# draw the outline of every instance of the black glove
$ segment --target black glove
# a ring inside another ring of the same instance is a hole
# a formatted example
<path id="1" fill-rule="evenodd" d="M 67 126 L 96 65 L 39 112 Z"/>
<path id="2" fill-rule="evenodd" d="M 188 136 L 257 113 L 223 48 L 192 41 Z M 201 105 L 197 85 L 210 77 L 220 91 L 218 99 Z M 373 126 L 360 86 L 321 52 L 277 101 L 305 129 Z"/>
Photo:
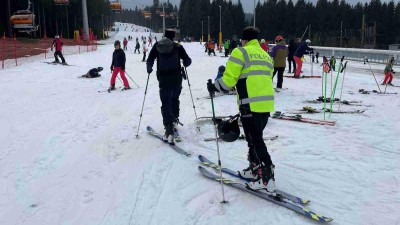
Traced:
<path id="1" fill-rule="evenodd" d="M 113 72 L 113 66 L 110 67 L 111 72 Z"/>
<path id="2" fill-rule="evenodd" d="M 125 65 L 121 66 L 121 68 L 124 72 L 125 70 Z"/>
<path id="3" fill-rule="evenodd" d="M 147 68 L 147 73 L 150 74 L 154 71 L 153 70 L 152 68 Z"/>

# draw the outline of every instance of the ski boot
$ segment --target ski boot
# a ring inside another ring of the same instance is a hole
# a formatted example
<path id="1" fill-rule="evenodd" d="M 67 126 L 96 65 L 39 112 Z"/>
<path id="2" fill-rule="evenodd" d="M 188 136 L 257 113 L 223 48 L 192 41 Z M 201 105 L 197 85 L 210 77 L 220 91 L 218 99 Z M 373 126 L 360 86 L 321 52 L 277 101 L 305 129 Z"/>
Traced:
<path id="1" fill-rule="evenodd" d="M 69 65 L 65 62 L 60 63 L 63 65 Z"/>
<path id="2" fill-rule="evenodd" d="M 253 163 L 250 163 L 249 167 L 240 171 L 237 171 L 239 176 L 243 178 L 253 180 L 251 181 L 255 180 L 258 180 L 257 170 L 253 168 L 255 167 L 254 166 Z"/>
<path id="3" fill-rule="evenodd" d="M 115 90 L 115 84 L 113 85 L 111 85 L 108 90 L 108 92 L 112 92 L 111 91 Z"/>
<path id="4" fill-rule="evenodd" d="M 178 128 L 177 130 L 178 125 L 179 125 L 183 126 L 184 125 L 180 122 L 178 117 L 174 117 L 173 128 L 173 135 L 174 139 L 176 142 L 180 142 L 181 140 L 181 138 L 178 132 Z"/>
<path id="5" fill-rule="evenodd" d="M 121 90 L 123 91 L 131 89 L 130 86 L 126 86 L 128 87 L 125 87 Z"/>
<path id="6" fill-rule="evenodd" d="M 264 193 L 275 195 L 275 185 L 274 170 L 275 166 L 273 164 L 269 166 L 265 166 L 263 163 L 257 166 L 259 167 L 257 170 L 258 179 L 248 183 L 246 183 L 246 187 L 251 190 L 266 192 Z"/>
<path id="7" fill-rule="evenodd" d="M 175 145 L 174 141 L 173 132 L 174 134 L 173 129 L 174 129 L 173 124 L 169 124 L 165 126 L 165 133 L 163 137 L 162 138 L 163 141 L 169 143 L 171 145 Z"/>
<path id="8" fill-rule="evenodd" d="M 56 60 L 51 63 L 57 64 L 60 62 L 57 60 Z"/>
<path id="9" fill-rule="evenodd" d="M 388 82 L 387 85 L 391 86 L 395 86 L 390 82 Z"/>

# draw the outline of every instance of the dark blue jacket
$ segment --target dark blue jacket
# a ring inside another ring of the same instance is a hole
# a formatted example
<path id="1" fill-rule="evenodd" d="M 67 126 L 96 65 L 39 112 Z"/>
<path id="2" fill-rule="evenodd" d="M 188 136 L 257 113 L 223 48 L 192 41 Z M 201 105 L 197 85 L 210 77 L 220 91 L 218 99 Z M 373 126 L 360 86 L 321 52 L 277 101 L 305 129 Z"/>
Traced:
<path id="1" fill-rule="evenodd" d="M 294 54 L 294 56 L 301 58 L 302 58 L 305 53 L 306 55 L 306 50 L 307 52 L 311 52 L 315 49 L 308 47 L 309 46 L 305 43 L 304 43 L 299 46 Z"/>
<path id="2" fill-rule="evenodd" d="M 126 60 L 124 51 L 121 49 L 116 49 L 115 51 L 114 49 L 113 55 L 111 67 L 120 67 L 124 69 L 125 68 L 125 64 Z"/>

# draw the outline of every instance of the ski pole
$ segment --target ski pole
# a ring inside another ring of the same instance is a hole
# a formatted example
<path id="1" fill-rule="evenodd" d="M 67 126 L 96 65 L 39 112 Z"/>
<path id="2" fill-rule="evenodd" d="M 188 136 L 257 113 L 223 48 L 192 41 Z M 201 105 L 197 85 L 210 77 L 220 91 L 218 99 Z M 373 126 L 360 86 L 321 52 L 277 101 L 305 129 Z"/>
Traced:
<path id="1" fill-rule="evenodd" d="M 335 94 L 338 81 L 340 73 L 343 68 L 343 64 L 344 56 L 342 56 L 339 67 L 337 74 L 336 80 L 334 85 L 333 92 L 331 96 L 331 100 L 329 116 L 330 117 L 332 113 L 333 104 L 335 99 Z"/>
<path id="2" fill-rule="evenodd" d="M 326 118 L 326 99 L 327 95 L 326 97 L 327 87 L 327 79 L 328 73 L 325 72 L 324 74 L 325 80 L 325 91 L 323 95 L 324 97 L 324 121 Z"/>
<path id="3" fill-rule="evenodd" d="M 225 200 L 224 191 L 224 186 L 222 174 L 222 166 L 220 158 L 219 144 L 217 130 L 217 125 L 215 116 L 215 112 L 213 99 L 214 97 L 212 93 L 210 93 L 211 103 L 212 107 L 213 119 L 215 134 L 216 143 L 217 149 L 218 160 L 218 164 L 220 168 L 219 173 L 220 171 L 220 179 L 222 194 L 223 201 L 220 203 L 229 203 Z M 208 84 L 212 84 L 212 82 L 210 78 L 208 81 Z"/>
<path id="4" fill-rule="evenodd" d="M 192 94 L 191 87 L 188 74 L 187 73 L 186 67 L 184 67 L 184 70 L 186 75 L 189 88 L 192 102 L 195 115 L 197 121 L 197 115 L 195 106 Z"/>
<path id="5" fill-rule="evenodd" d="M 140 136 L 138 135 L 141 122 L 142 118 L 143 110 L 146 97 L 148 85 L 150 73 L 148 73 L 148 77 L 147 79 L 145 91 L 143 100 L 141 112 L 140 117 L 139 123 L 137 131 L 136 138 L 137 138 Z"/>
<path id="6" fill-rule="evenodd" d="M 381 90 L 377 81 L 374 73 L 371 67 L 367 57 L 366 57 L 364 61 L 364 65 L 366 61 L 367 62 L 369 66 L 371 72 L 375 80 L 375 81 L 380 93 L 381 93 Z"/>
<path id="7" fill-rule="evenodd" d="M 129 74 L 125 71 L 125 73 L 135 85 L 139 88 L 138 84 L 135 82 L 134 81 Z"/>
<path id="8" fill-rule="evenodd" d="M 345 70 L 347 66 L 347 60 L 342 70 L 343 72 L 344 70 L 343 75 L 341 89 L 341 91 L 339 99 L 339 104 L 338 111 L 340 111 L 340 108 L 342 100 L 342 94 L 344 82 L 345 74 L 346 74 L 346 70 Z"/>
<path id="9" fill-rule="evenodd" d="M 311 68 L 311 76 L 313 76 L 313 63 L 314 63 L 312 59 L 311 60 L 310 58 Z M 314 54 L 313 51 L 311 54 L 311 58 L 315 55 Z"/>

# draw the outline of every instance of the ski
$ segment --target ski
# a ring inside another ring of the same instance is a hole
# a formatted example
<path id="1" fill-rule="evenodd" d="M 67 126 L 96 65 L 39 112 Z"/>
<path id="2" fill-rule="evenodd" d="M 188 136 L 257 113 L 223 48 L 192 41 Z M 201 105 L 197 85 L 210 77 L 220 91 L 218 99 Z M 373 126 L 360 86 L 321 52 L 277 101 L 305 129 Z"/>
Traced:
<path id="1" fill-rule="evenodd" d="M 227 168 L 222 167 L 222 170 L 220 169 L 221 167 L 218 165 L 214 163 L 205 157 L 201 155 L 199 155 L 198 158 L 202 164 L 206 166 L 214 169 L 218 171 L 220 170 L 225 173 L 240 179 L 246 182 L 250 182 L 251 180 L 239 176 L 237 172 L 238 171 L 234 171 Z M 299 204 L 304 205 L 308 204 L 310 201 L 306 199 L 295 196 L 285 192 L 278 189 L 275 189 L 275 192 L 292 201 Z"/>
<path id="2" fill-rule="evenodd" d="M 300 115 L 288 116 L 278 111 L 276 111 L 272 117 L 274 119 L 286 120 L 300 122 L 313 124 L 322 125 L 334 126 L 336 125 L 336 121 L 332 121 L 318 120 L 314 119 L 304 118 Z"/>
<path id="3" fill-rule="evenodd" d="M 273 141 L 277 139 L 278 137 L 278 135 L 271 137 L 264 137 L 263 139 L 267 141 Z M 215 141 L 216 139 L 215 137 L 209 137 L 211 138 L 206 138 L 203 140 L 207 142 L 210 141 Z M 241 140 L 245 140 L 246 138 L 244 134 L 241 134 L 238 139 Z M 218 140 L 221 140 L 219 137 Z"/>
<path id="4" fill-rule="evenodd" d="M 380 92 L 376 90 L 368 91 L 363 89 L 359 89 L 359 93 L 362 94 L 371 94 L 371 93 L 384 95 L 389 94 L 397 94 L 397 92 L 382 92 L 382 91 Z"/>
<path id="5" fill-rule="evenodd" d="M 238 189 L 243 191 L 254 195 L 274 203 L 296 212 L 316 221 L 321 222 L 331 222 L 333 219 L 313 212 L 301 205 L 296 204 L 289 200 L 283 197 L 279 194 L 275 195 L 271 195 L 257 191 L 254 191 L 246 188 L 244 184 L 228 179 L 222 177 L 222 182 L 227 185 Z M 205 177 L 214 181 L 221 182 L 221 178 L 216 174 L 209 171 L 201 166 L 198 167 L 201 174 Z"/>
<path id="6" fill-rule="evenodd" d="M 155 137 L 159 139 L 164 143 L 167 144 L 177 152 L 188 157 L 192 156 L 191 155 L 191 154 L 179 147 L 175 145 L 168 144 L 168 143 L 163 141 L 162 136 L 162 135 L 153 130 L 150 126 L 147 126 L 147 130 L 149 133 L 150 134 Z"/>
<path id="7" fill-rule="evenodd" d="M 59 65 L 68 66 L 72 66 L 74 65 L 70 65 L 66 63 L 65 64 L 61 63 L 53 62 L 42 62 L 44 63 L 52 65 Z"/>
<path id="8" fill-rule="evenodd" d="M 304 108 L 298 111 L 292 112 L 290 113 L 299 114 L 309 114 L 320 113 L 324 112 L 324 111 L 325 110 L 318 110 L 314 108 L 306 106 L 307 107 L 302 107 Z M 331 112 L 330 109 L 326 109 L 325 112 L 330 112 L 335 114 L 358 114 L 363 113 L 366 111 L 364 110 L 345 111 L 333 111 Z"/>
<path id="9" fill-rule="evenodd" d="M 307 76 L 303 75 L 303 76 L 296 77 L 293 75 L 294 76 L 290 75 L 284 75 L 284 77 L 289 78 L 296 78 L 294 79 L 298 78 L 296 79 L 309 78 L 321 78 L 321 76 Z"/>

